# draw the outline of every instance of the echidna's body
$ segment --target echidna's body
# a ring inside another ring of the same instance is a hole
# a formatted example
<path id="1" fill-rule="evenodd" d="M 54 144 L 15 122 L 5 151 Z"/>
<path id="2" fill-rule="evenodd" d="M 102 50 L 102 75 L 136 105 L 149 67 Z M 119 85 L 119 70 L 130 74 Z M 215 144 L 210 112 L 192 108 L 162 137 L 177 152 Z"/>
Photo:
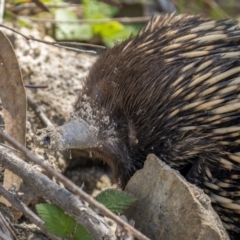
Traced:
<path id="1" fill-rule="evenodd" d="M 88 145 L 81 147 L 94 152 L 112 166 L 123 187 L 135 171 L 142 167 L 148 153 L 154 153 L 173 168 L 178 170 L 191 182 L 203 188 L 210 197 L 215 208 L 222 219 L 226 229 L 239 233 L 240 231 L 240 107 L 240 25 L 235 21 L 221 21 L 217 22 L 191 16 L 172 16 L 167 15 L 153 18 L 137 36 L 129 39 L 107 51 L 100 57 L 91 70 L 75 106 L 75 115 L 87 122 L 88 127 L 95 136 L 95 145 Z"/>

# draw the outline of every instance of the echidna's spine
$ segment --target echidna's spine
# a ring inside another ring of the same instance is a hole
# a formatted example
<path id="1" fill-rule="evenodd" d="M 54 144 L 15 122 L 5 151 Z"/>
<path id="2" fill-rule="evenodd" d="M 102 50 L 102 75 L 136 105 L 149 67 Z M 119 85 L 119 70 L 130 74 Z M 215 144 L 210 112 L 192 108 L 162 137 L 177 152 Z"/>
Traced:
<path id="1" fill-rule="evenodd" d="M 94 65 L 86 81 L 82 96 L 80 96 L 76 104 L 75 110 L 80 116 L 83 112 L 81 103 L 85 101 L 84 96 L 88 96 L 91 100 L 90 104 L 100 120 L 103 115 L 109 116 L 110 122 L 117 133 L 117 142 L 112 141 L 109 148 L 106 143 L 104 151 L 100 149 L 102 156 L 107 155 L 106 159 L 112 159 L 116 174 L 125 186 L 131 175 L 138 169 L 142 167 L 148 153 L 154 153 L 171 166 L 176 169 L 183 171 L 186 166 L 191 166 L 186 178 L 202 187 L 210 197 L 215 208 L 228 230 L 240 233 L 240 23 L 234 20 L 220 21 L 212 21 L 196 16 L 185 16 L 163 15 L 152 19 L 140 32 L 136 37 L 127 40 L 104 53 Z"/>

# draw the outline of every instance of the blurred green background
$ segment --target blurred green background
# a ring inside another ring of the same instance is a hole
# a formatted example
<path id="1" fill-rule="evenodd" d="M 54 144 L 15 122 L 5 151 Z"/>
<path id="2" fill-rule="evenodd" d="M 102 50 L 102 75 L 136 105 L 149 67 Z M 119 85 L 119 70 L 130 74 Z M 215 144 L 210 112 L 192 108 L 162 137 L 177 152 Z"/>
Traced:
<path id="1" fill-rule="evenodd" d="M 240 18 L 240 0 L 148 0 L 101 0 L 105 2 L 97 0 L 18 0 L 8 0 L 5 5 L 4 13 L 4 21 L 8 21 L 15 22 L 19 25 L 31 28 L 34 24 L 40 26 L 45 34 L 49 35 L 60 41 L 76 41 L 89 43 L 100 44 L 111 47 L 118 41 L 125 39 L 131 35 L 135 35 L 139 30 L 153 14 L 159 14 L 165 12 L 175 12 L 178 14 L 184 13 L 193 14 L 199 14 L 213 19 Z M 107 22 L 102 22 L 101 19 L 111 19 Z"/>

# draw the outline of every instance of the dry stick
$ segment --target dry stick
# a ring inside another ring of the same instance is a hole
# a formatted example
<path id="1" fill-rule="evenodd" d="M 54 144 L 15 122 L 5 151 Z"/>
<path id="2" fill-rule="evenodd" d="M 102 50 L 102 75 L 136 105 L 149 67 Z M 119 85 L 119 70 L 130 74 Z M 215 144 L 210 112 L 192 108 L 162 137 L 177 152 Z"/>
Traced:
<path id="1" fill-rule="evenodd" d="M 9 224 L 4 217 L 0 211 L 0 239 L 9 240 L 13 240 L 12 235 L 16 240 L 16 237 L 15 232 L 14 234 L 10 226 L 9 225 Z"/>
<path id="2" fill-rule="evenodd" d="M 0 0 L 0 23 L 4 22 L 3 21 L 4 12 L 5 6 L 5 0 Z"/>
<path id="3" fill-rule="evenodd" d="M 6 240 L 14 240 L 11 238 L 9 238 L 9 236 L 5 234 L 0 230 L 0 239 L 3 240 L 1 239 Z"/>
<path id="4" fill-rule="evenodd" d="M 60 240 L 60 239 L 48 232 L 44 225 L 44 222 L 35 214 L 23 203 L 13 194 L 8 191 L 1 185 L 0 186 L 0 195 L 1 195 L 10 202 L 13 207 L 14 207 L 19 211 L 23 212 L 26 217 L 33 223 L 42 230 L 43 233 L 51 239 L 54 240 Z"/>
<path id="5" fill-rule="evenodd" d="M 0 145 L 11 150 L 11 151 L 15 152 L 19 154 L 21 154 L 23 153 L 15 149 L 10 147 L 11 146 L 5 145 L 7 144 L 0 143 Z"/>
<path id="6" fill-rule="evenodd" d="M 50 12 L 47 6 L 44 5 L 46 4 L 44 4 L 39 0 L 32 0 L 32 2 L 33 2 L 42 10 L 48 12 Z"/>
<path id="7" fill-rule="evenodd" d="M 69 50 L 75 51 L 78 52 L 91 53 L 96 54 L 96 52 L 91 50 L 83 50 L 75 48 L 60 45 L 61 43 L 61 42 L 55 42 L 47 41 L 35 38 L 32 36 L 28 36 L 23 34 L 12 28 L 6 26 L 2 24 L 0 24 L 0 27 L 7 29 L 23 37 L 28 41 L 31 40 L 42 43 L 49 45 L 51 45 L 59 48 L 63 48 Z M 92 44 L 88 44 L 84 43 L 85 44 L 80 43 L 76 43 L 76 42 L 73 43 L 69 42 L 68 45 L 81 46 L 86 46 L 98 48 L 103 49 L 105 49 L 105 47 L 97 45 Z M 66 42 L 62 42 L 63 43 L 61 44 L 66 44 Z"/>
<path id="8" fill-rule="evenodd" d="M 30 17 L 23 17 L 22 15 L 22 18 L 25 18 L 30 20 L 34 22 L 38 22 L 57 23 L 67 23 L 72 24 L 87 23 L 91 24 L 100 23 L 105 23 L 115 21 L 117 21 L 121 23 L 144 23 L 150 20 L 151 17 L 150 16 L 138 17 L 131 17 L 133 18 L 127 17 L 118 18 L 100 19 L 83 19 L 68 21 L 59 20 L 47 19 L 42 19 Z"/>
<path id="9" fill-rule="evenodd" d="M 63 183 L 68 189 L 76 195 L 77 195 L 83 200 L 87 202 L 99 212 L 115 221 L 117 223 L 121 225 L 126 230 L 131 231 L 132 235 L 141 240 L 150 240 L 150 239 L 134 228 L 109 210 L 103 205 L 98 202 L 73 183 L 68 179 L 48 165 L 41 160 L 25 147 L 23 146 L 10 136 L 1 130 L 0 131 L 0 136 L 7 141 L 14 147 L 20 151 L 25 154 L 26 158 L 39 165 L 47 172 Z"/>
<path id="10" fill-rule="evenodd" d="M 53 127 L 53 124 L 52 123 L 40 108 L 28 95 L 27 98 L 29 105 L 34 111 L 36 114 L 45 125 L 49 127 Z"/>
<path id="11" fill-rule="evenodd" d="M 80 46 L 93 47 L 93 48 L 95 47 L 101 49 L 106 49 L 106 47 L 104 46 L 97 45 L 88 43 L 84 43 L 72 42 L 60 41 L 56 43 L 61 44 L 63 44 L 75 46 Z"/>
<path id="12" fill-rule="evenodd" d="M 100 240 L 104 239 L 109 240 L 116 240 L 116 237 L 114 233 L 110 228 L 105 219 L 97 214 L 75 195 L 70 192 L 66 189 L 61 187 L 56 183 L 51 180 L 45 175 L 37 170 L 32 166 L 28 163 L 25 162 L 13 153 L 13 152 L 2 147 L 0 147 L 0 160 L 2 164 L 2 167 L 7 168 L 19 176 L 40 195 L 47 199 L 51 202 L 57 205 L 76 220 L 77 222 L 82 224 L 92 235 L 96 240 Z"/>
<path id="13" fill-rule="evenodd" d="M 19 5 L 10 4 L 6 4 L 6 8 L 14 11 L 17 12 L 27 9 L 34 9 L 39 8 L 33 3 L 23 3 Z M 80 4 L 66 3 L 52 4 L 54 3 L 52 3 L 45 3 L 45 5 L 49 8 L 81 8 L 84 7 Z"/>
<path id="14" fill-rule="evenodd" d="M 32 89 L 42 88 L 40 89 L 48 88 L 48 85 L 35 85 L 25 84 L 25 86 L 24 84 L 25 88 L 34 88 Z"/>

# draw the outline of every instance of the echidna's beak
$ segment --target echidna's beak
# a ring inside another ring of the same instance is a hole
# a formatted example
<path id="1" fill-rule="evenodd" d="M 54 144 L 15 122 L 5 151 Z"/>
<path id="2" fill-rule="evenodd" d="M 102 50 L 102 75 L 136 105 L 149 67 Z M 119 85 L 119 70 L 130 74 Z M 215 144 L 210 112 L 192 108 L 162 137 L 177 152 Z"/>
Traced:
<path id="1" fill-rule="evenodd" d="M 48 127 L 37 131 L 35 138 L 35 141 L 38 145 L 49 148 L 49 149 L 60 150 L 75 148 L 82 149 L 93 148 L 96 144 L 97 142 L 95 137 L 94 136 L 95 134 L 90 129 L 89 125 L 86 121 L 79 119 L 81 120 L 72 120 L 63 125 L 56 128 L 52 127 Z"/>

